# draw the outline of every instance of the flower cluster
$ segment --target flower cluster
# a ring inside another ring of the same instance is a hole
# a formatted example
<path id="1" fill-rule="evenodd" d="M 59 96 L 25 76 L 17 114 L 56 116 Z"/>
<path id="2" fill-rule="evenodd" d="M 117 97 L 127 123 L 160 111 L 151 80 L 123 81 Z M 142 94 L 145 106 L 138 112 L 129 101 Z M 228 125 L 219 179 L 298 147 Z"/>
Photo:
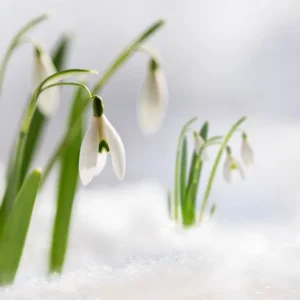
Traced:
<path id="1" fill-rule="evenodd" d="M 36 196 L 56 163 L 60 161 L 57 189 L 56 211 L 53 228 L 49 259 L 49 272 L 62 272 L 67 250 L 69 231 L 74 201 L 78 186 L 78 178 L 85 185 L 102 172 L 110 155 L 113 169 L 118 179 L 122 180 L 125 175 L 125 148 L 120 136 L 105 114 L 103 100 L 98 95 L 111 77 L 137 52 L 146 52 L 151 61 L 147 66 L 146 78 L 142 87 L 137 112 L 139 124 L 143 133 L 155 133 L 161 126 L 166 112 L 168 100 L 166 82 L 162 69 L 161 63 L 156 54 L 144 46 L 146 40 L 165 24 L 164 20 L 158 20 L 151 25 L 132 42 L 128 44 L 109 66 L 99 78 L 94 87 L 90 91 L 87 74 L 98 73 L 92 70 L 80 69 L 63 69 L 68 53 L 69 37 L 63 35 L 55 49 L 51 55 L 31 34 L 31 30 L 44 21 L 48 19 L 49 14 L 43 14 L 24 25 L 16 34 L 11 41 L 0 65 L 0 92 L 1 92 L 7 67 L 14 51 L 21 45 L 26 44 L 32 45 L 34 50 L 33 69 L 33 84 L 30 97 L 20 124 L 19 132 L 16 136 L 7 170 L 7 182 L 3 198 L 0 207 L 0 285 L 13 282 L 18 268 L 31 218 Z M 41 143 L 45 128 L 52 118 L 60 108 L 60 103 L 63 99 L 60 92 L 61 86 L 70 86 L 76 88 L 72 101 L 65 134 L 48 160 L 43 170 L 37 169 L 30 171 L 38 147 Z M 89 126 L 84 136 L 85 126 L 85 114 L 92 105 L 93 112 Z"/>
<path id="2" fill-rule="evenodd" d="M 197 118 L 193 118 L 184 125 L 179 137 L 176 160 L 174 195 L 174 201 L 172 201 L 171 193 L 169 191 L 169 215 L 177 222 L 182 222 L 184 227 L 192 226 L 202 221 L 207 210 L 208 202 L 213 183 L 219 167 L 223 153 L 226 151 L 226 157 L 223 169 L 223 177 L 228 182 L 232 182 L 232 175 L 233 171 L 238 171 L 242 179 L 245 179 L 244 170 L 242 164 L 232 154 L 232 150 L 228 144 L 235 132 L 240 131 L 239 127 L 247 118 L 242 118 L 235 123 L 225 136 L 218 136 L 208 137 L 209 122 L 205 122 L 199 131 L 193 131 L 194 149 L 190 160 L 187 159 L 188 151 L 187 135 L 190 131 L 191 124 L 195 122 Z M 204 193 L 203 201 L 198 204 L 198 188 L 199 190 L 203 170 L 209 158 L 208 151 L 210 146 L 219 146 L 219 150 L 215 159 L 213 165 Z M 254 163 L 254 156 L 253 151 L 248 141 L 247 135 L 244 131 L 242 134 L 241 157 L 243 163 L 246 167 Z M 216 208 L 214 203 L 209 210 L 211 215 L 215 212 Z M 186 166 L 188 161 L 190 161 L 190 167 Z M 200 204 L 200 212 L 196 211 Z"/>
<path id="3" fill-rule="evenodd" d="M 231 150 L 230 146 L 227 146 L 226 151 L 227 156 L 224 165 L 223 172 L 223 176 L 226 182 L 231 183 L 232 181 L 232 172 L 234 171 L 238 171 L 240 176 L 244 181 L 245 177 L 245 174 L 244 169 L 242 165 L 239 160 L 235 158 L 232 154 L 232 150 Z M 245 166 L 249 166 L 253 164 L 254 162 L 254 156 L 252 148 L 249 143 L 247 137 L 247 133 L 242 133 L 241 155 L 242 161 Z"/>

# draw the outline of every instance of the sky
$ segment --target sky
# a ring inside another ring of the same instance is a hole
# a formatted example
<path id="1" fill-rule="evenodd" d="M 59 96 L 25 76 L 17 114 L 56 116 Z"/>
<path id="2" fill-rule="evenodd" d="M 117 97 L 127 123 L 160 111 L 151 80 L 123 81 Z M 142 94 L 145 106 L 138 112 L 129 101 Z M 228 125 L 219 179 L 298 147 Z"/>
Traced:
<path id="1" fill-rule="evenodd" d="M 67 68 L 89 68 L 98 70 L 101 74 L 121 50 L 142 31 L 160 17 L 166 19 L 166 26 L 147 43 L 158 51 L 167 80 L 169 92 L 169 105 L 167 115 L 160 132 L 153 136 L 143 136 L 138 126 L 136 118 L 136 106 L 148 62 L 147 54 L 138 53 L 117 73 L 104 89 L 102 94 L 105 104 L 106 114 L 123 139 L 126 151 L 127 163 L 126 182 L 134 182 L 144 178 L 155 178 L 167 185 L 172 185 L 176 143 L 182 125 L 193 116 L 199 116 L 200 121 L 212 120 L 212 128 L 220 128 L 220 134 L 236 120 L 243 115 L 249 116 L 254 128 L 256 120 L 287 124 L 298 123 L 300 88 L 298 83 L 300 59 L 299 55 L 300 43 L 298 38 L 300 30 L 300 4 L 298 0 L 256 1 L 239 0 L 215 1 L 145 0 L 141 1 L 91 0 L 56 0 L 38 1 L 4 0 L 1 5 L 0 18 L 1 38 L 0 53 L 4 52 L 13 34 L 30 19 L 46 11 L 53 11 L 54 17 L 34 31 L 33 36 L 40 41 L 50 50 L 62 32 L 68 32 L 73 40 Z M 29 92 L 32 88 L 32 48 L 28 44 L 15 53 L 9 66 L 1 99 L 0 122 L 0 135 L 1 141 L 0 158 L 5 162 L 10 151 Z M 64 131 L 72 93 L 71 88 L 64 88 L 60 111 L 50 124 L 35 165 L 42 167 Z M 96 187 L 100 184 L 119 184 L 110 167 L 90 186 Z M 91 77 L 91 84 L 96 81 L 98 77 Z"/>

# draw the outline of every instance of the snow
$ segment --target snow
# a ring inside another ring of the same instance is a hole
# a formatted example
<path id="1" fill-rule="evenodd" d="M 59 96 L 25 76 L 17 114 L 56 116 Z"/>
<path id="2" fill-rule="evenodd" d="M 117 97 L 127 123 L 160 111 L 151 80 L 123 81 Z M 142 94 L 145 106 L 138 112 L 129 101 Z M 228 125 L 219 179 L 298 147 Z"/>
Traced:
<path id="1" fill-rule="evenodd" d="M 0 299 L 10 300 L 59 299 L 70 300 L 85 299 L 90 300 L 145 299 L 250 300 L 298 300 L 300 296 L 300 221 L 298 182 L 298 171 L 300 164 L 298 140 L 300 126 L 291 122 L 260 122 L 256 121 L 249 124 L 249 137 L 256 151 L 256 165 L 251 169 L 245 182 L 238 180 L 232 185 L 226 185 L 219 175 L 211 200 L 217 200 L 217 211 L 214 218 L 193 229 L 185 230 L 168 220 L 166 190 L 159 182 L 152 180 L 143 180 L 133 183 L 123 183 L 116 186 L 102 186 L 98 189 L 81 189 L 75 203 L 69 251 L 63 275 L 47 277 L 47 259 L 55 199 L 55 193 L 52 182 L 42 192 L 35 208 L 34 215 L 19 272 L 14 285 L 0 289 Z"/>

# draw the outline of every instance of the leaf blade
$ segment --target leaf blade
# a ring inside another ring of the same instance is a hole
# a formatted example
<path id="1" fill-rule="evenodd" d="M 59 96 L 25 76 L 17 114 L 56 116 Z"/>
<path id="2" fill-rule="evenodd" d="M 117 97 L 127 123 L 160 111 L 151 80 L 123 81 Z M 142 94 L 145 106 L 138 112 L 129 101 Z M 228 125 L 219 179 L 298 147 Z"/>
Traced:
<path id="1" fill-rule="evenodd" d="M 53 231 L 50 258 L 49 267 L 49 271 L 61 273 L 63 268 L 66 254 L 73 206 L 74 201 L 78 185 L 79 172 L 78 169 L 79 155 L 82 137 L 83 135 L 84 115 L 80 115 L 82 108 L 86 100 L 83 90 L 79 88 L 74 99 L 69 119 L 68 129 L 72 128 L 75 122 L 78 122 L 79 115 L 81 119 L 81 129 L 77 132 L 72 144 L 68 146 L 61 158 L 60 172 L 57 193 L 57 207 Z"/>
<path id="2" fill-rule="evenodd" d="M 182 143 L 181 154 L 180 174 L 180 190 L 181 206 L 182 216 L 184 219 L 185 211 L 185 202 L 186 190 L 186 184 L 187 164 L 187 140 L 186 136 L 185 136 Z"/>
<path id="3" fill-rule="evenodd" d="M 16 198 L 15 204 L 10 214 L 5 223 L 2 236 L 0 242 L 0 284 L 5 284 L 10 283 L 14 280 L 22 254 L 29 226 L 36 197 L 41 179 L 41 170 L 34 170 L 27 178 L 21 188 Z"/>
<path id="4" fill-rule="evenodd" d="M 186 211 L 187 216 L 185 220 L 185 225 L 193 225 L 196 220 L 196 205 L 198 189 L 200 183 L 201 175 L 203 164 L 201 157 L 201 153 L 198 154 L 194 151 L 189 174 L 189 180 L 188 185 L 186 191 L 186 207 L 187 213 Z M 209 127 L 209 123 L 206 121 L 202 126 L 200 130 L 200 135 L 205 142 L 207 140 Z"/>

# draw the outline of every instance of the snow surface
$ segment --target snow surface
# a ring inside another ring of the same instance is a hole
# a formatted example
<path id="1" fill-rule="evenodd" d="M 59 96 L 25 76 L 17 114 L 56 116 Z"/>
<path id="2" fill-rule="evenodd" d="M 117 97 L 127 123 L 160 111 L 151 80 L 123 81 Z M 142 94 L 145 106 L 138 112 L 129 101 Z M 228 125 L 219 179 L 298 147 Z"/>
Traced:
<path id="1" fill-rule="evenodd" d="M 251 140 L 256 150 L 256 164 L 249 173 L 246 182 L 237 181 L 232 185 L 225 185 L 219 176 L 210 201 L 217 201 L 217 212 L 214 218 L 200 227 L 185 231 L 168 220 L 165 188 L 156 181 L 144 180 L 137 183 L 124 183 L 114 187 L 102 187 L 98 190 L 82 189 L 75 204 L 69 252 L 63 276 L 47 277 L 47 259 L 55 199 L 53 185 L 49 184 L 42 192 L 37 203 L 19 273 L 13 286 L 0 289 L 0 299 L 11 300 L 57 299 L 70 300 L 164 299 L 231 300 L 300 300 L 300 240 L 299 181 L 300 159 L 299 150 L 299 124 L 269 122 L 257 123 L 249 129 Z"/>

